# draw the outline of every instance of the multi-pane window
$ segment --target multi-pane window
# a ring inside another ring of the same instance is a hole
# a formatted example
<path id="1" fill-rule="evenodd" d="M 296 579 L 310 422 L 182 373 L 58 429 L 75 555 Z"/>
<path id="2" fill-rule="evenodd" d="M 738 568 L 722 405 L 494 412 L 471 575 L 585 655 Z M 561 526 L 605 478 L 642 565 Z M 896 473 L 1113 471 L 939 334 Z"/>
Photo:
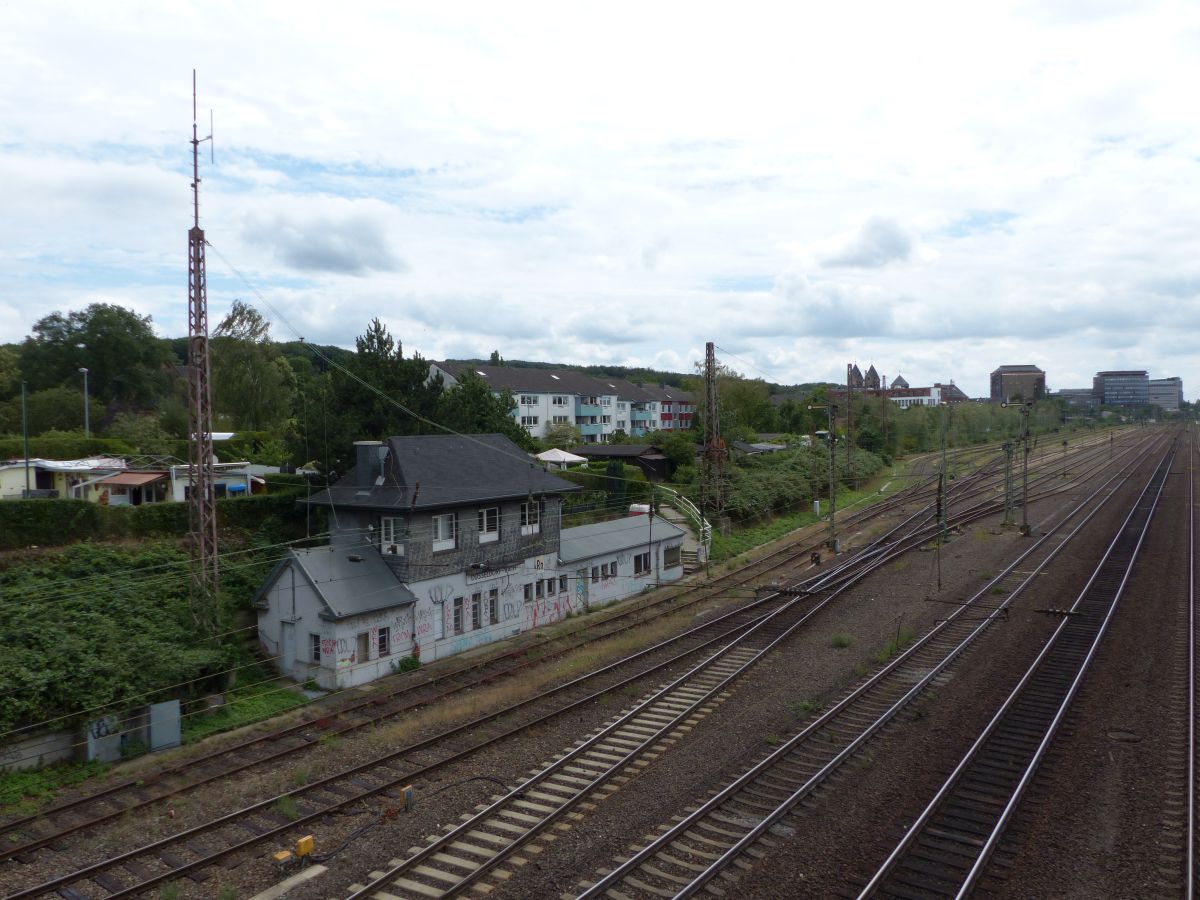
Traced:
<path id="1" fill-rule="evenodd" d="M 535 534 L 540 532 L 540 502 L 536 501 L 522 503 L 520 509 L 520 523 L 522 535 L 528 535 Z"/>
<path id="2" fill-rule="evenodd" d="M 455 634 L 462 634 L 464 629 L 464 611 L 463 609 L 464 601 L 462 597 L 458 597 L 453 599 L 453 630 Z"/>
<path id="3" fill-rule="evenodd" d="M 568 405 L 568 397 L 563 395 L 554 395 L 552 398 L 552 404 L 558 406 L 564 406 Z"/>
<path id="4" fill-rule="evenodd" d="M 545 580 L 545 592 L 547 596 L 553 596 L 556 592 L 556 585 L 557 583 L 555 578 L 549 578 Z"/>
<path id="5" fill-rule="evenodd" d="M 489 622 L 492 624 L 498 624 L 499 618 L 498 589 L 493 588 L 489 590 L 488 598 Z"/>
<path id="6" fill-rule="evenodd" d="M 527 602 L 530 602 L 534 599 L 533 594 L 533 584 L 525 584 L 523 587 L 524 600 Z"/>
<path id="7" fill-rule="evenodd" d="M 564 574 L 559 576 L 559 587 L 560 591 L 565 592 L 569 589 L 569 584 L 568 575 Z"/>
<path id="8" fill-rule="evenodd" d="M 380 627 L 378 630 L 377 640 L 378 656 L 383 657 L 390 655 L 391 651 L 390 632 L 390 627 Z"/>
<path id="9" fill-rule="evenodd" d="M 681 566 L 681 546 L 677 546 L 664 549 L 663 562 L 664 568 L 671 568 Z"/>
<path id="10" fill-rule="evenodd" d="M 434 515 L 432 519 L 432 528 L 433 534 L 432 551 L 439 551 L 453 549 L 456 545 L 456 514 L 452 513 Z"/>
<path id="11" fill-rule="evenodd" d="M 479 543 L 496 542 L 499 538 L 499 521 L 500 511 L 497 506 L 478 510 Z"/>
<path id="12" fill-rule="evenodd" d="M 535 415 L 528 416 L 522 416 L 520 423 L 522 427 L 533 427 L 539 425 L 539 417 Z"/>
<path id="13" fill-rule="evenodd" d="M 643 574 L 650 571 L 650 552 L 648 551 L 634 556 L 634 574 Z"/>
<path id="14" fill-rule="evenodd" d="M 616 428 L 619 430 L 624 430 L 626 427 L 626 420 L 622 419 L 618 419 L 616 422 Z"/>
<path id="15" fill-rule="evenodd" d="M 386 517 L 380 517 L 380 551 L 385 554 L 394 555 L 404 555 L 404 519 L 397 517 Z"/>
<path id="16" fill-rule="evenodd" d="M 482 625 L 482 593 L 473 593 L 471 603 L 471 616 L 473 629 L 479 629 Z"/>
<path id="17" fill-rule="evenodd" d="M 434 626 L 434 640 L 439 640 L 444 638 L 445 634 L 445 606 L 444 602 L 439 601 L 435 603 Z"/>
<path id="18" fill-rule="evenodd" d="M 535 597 L 539 599 L 543 598 L 545 594 L 544 589 L 544 582 L 540 579 L 534 583 L 535 591 Z"/>
<path id="19" fill-rule="evenodd" d="M 552 418 L 553 424 L 561 425 L 566 424 L 571 424 L 571 417 L 567 415 L 554 415 Z"/>
<path id="20" fill-rule="evenodd" d="M 321 663 L 321 639 L 320 634 L 310 633 L 310 658 L 312 662 Z"/>
<path id="21" fill-rule="evenodd" d="M 607 425 L 612 423 L 612 417 L 609 415 L 601 415 L 601 424 Z"/>
<path id="22" fill-rule="evenodd" d="M 612 396 L 600 396 L 600 406 L 612 406 Z"/>
<path id="23" fill-rule="evenodd" d="M 537 400 L 536 396 L 530 395 L 521 395 L 520 400 L 521 405 L 531 406 L 537 404 Z"/>
<path id="24" fill-rule="evenodd" d="M 600 566 L 591 566 L 591 582 L 596 583 L 600 581 Z"/>

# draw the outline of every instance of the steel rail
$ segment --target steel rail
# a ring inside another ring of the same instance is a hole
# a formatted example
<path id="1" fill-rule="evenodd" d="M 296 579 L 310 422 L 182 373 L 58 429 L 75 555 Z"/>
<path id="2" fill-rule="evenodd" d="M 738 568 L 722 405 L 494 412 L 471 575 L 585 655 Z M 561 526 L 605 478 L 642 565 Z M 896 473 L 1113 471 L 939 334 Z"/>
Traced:
<path id="1" fill-rule="evenodd" d="M 1187 811 L 1185 865 L 1185 899 L 1190 900 L 1195 896 L 1196 805 L 1197 801 L 1196 790 L 1196 631 L 1195 580 L 1196 560 L 1194 476 L 1198 449 L 1196 445 L 1196 427 L 1193 423 L 1189 426 L 1188 501 L 1188 602 L 1187 685 L 1187 759 L 1186 782 Z"/>
<path id="2" fill-rule="evenodd" d="M 1070 608 L 1075 613 L 1087 597 L 1120 543 L 1127 537 L 1126 531 L 1153 487 L 1154 493 L 1144 521 L 1139 528 L 1131 557 L 1124 566 L 1118 585 L 1102 619 L 1095 627 L 1093 638 L 1035 748 L 995 822 L 954 896 L 961 899 L 968 894 L 987 863 L 1077 691 L 1115 610 L 1142 545 L 1174 456 L 1172 446 L 1145 486 L 1083 589 Z M 860 900 L 873 895 L 881 888 L 936 815 L 945 799 L 953 793 L 967 770 L 993 735 L 997 734 L 1006 716 L 1016 705 L 1035 677 L 1044 672 L 1043 665 L 1060 647 L 1060 639 L 1076 617 L 1066 615 L 1010 694 L 933 798 L 859 895 Z"/>
<path id="3" fill-rule="evenodd" d="M 702 819 L 717 810 L 788 757 L 813 736 L 828 728 L 880 685 L 895 676 L 950 630 L 982 599 L 1094 501 L 1101 499 L 1052 549 L 1051 553 L 1023 578 L 1000 605 L 992 609 L 963 636 L 944 651 L 936 664 L 920 659 L 920 667 L 924 672 L 905 692 L 859 730 L 857 735 L 743 836 L 725 850 L 674 896 L 692 896 L 767 832 L 919 694 L 974 642 L 1006 609 L 1113 497 L 1117 487 L 1108 488 L 1115 480 L 1119 488 L 1133 473 L 1121 471 L 1112 475 L 1006 567 L 927 634 L 789 740 L 578 896 L 578 900 L 600 897 L 641 866 L 678 841 Z"/>

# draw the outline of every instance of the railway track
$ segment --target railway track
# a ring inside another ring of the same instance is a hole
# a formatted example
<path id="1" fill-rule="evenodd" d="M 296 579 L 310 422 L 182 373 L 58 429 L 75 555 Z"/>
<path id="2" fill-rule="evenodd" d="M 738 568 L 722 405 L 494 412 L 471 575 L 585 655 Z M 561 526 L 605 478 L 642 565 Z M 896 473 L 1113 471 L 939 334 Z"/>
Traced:
<path id="1" fill-rule="evenodd" d="M 351 779 L 351 787 L 337 786 L 334 777 L 313 787 L 324 789 L 328 784 L 330 793 L 341 797 L 338 803 L 310 805 L 301 801 L 300 818 L 281 822 L 271 808 L 284 795 L 296 800 L 300 790 L 273 797 L 197 828 L 182 832 L 115 859 L 108 864 L 96 864 L 10 896 L 33 896 L 53 889 L 66 897 L 78 889 L 70 886 L 81 881 L 90 884 L 89 894 L 97 896 L 124 896 L 141 891 L 184 874 L 202 875 L 204 868 L 229 855 L 243 850 L 309 822 L 333 810 L 346 808 L 364 797 L 396 790 L 399 785 L 493 741 L 502 739 L 531 724 L 527 722 L 516 726 L 501 728 L 470 747 L 416 767 L 408 766 L 396 778 L 365 776 L 366 766 L 338 774 L 337 778 Z M 241 760 L 224 756 L 225 761 L 183 787 L 171 786 L 164 793 L 156 793 L 146 784 L 122 785 L 137 801 L 131 805 L 122 803 L 99 816 L 84 816 L 84 821 L 52 828 L 13 850 L 12 834 L 19 828 L 28 828 L 29 821 L 18 823 L 15 829 L 10 822 L 8 846 L 0 849 L 6 856 L 18 856 L 54 842 L 71 833 L 94 827 L 96 821 L 106 821 L 198 785 L 227 776 L 230 772 L 263 764 L 263 759 Z M 294 735 L 304 742 L 294 749 L 287 748 L 268 757 L 271 761 L 302 749 L 313 741 L 312 737 L 301 732 L 304 725 L 319 727 L 318 720 L 311 720 L 299 726 L 269 735 L 248 744 L 267 746 L 285 736 Z M 695 646 L 673 657 L 668 662 L 620 680 L 616 684 L 592 692 L 562 709 L 590 701 L 599 693 L 644 677 L 680 660 L 685 654 L 697 652 Z M 731 624 L 726 631 L 698 646 L 706 646 L 741 628 L 749 628 L 753 618 L 749 609 L 769 610 L 771 600 L 778 607 L 779 597 L 757 602 L 769 604 L 763 608 L 754 604 L 730 614 L 746 619 L 740 624 Z M 767 564 L 790 565 L 809 551 L 789 548 L 770 555 Z M 925 486 L 915 485 L 888 501 L 888 509 L 921 499 Z M 207 836 L 228 827 L 241 832 L 242 836 L 216 842 L 225 845 L 222 849 L 212 850 Z M 385 760 L 376 760 L 369 764 L 391 767 L 407 753 L 420 752 L 424 747 L 407 747 Z M 478 730 L 485 724 L 485 720 L 475 720 L 453 731 L 459 735 Z M 51 816 L 62 816 L 68 808 L 61 806 L 42 815 L 41 822 L 54 824 Z M 457 686 L 416 702 L 412 706 L 423 705 L 463 687 Z M 352 708 L 369 710 L 380 705 L 379 697 L 355 704 Z M 845 521 L 862 520 L 879 514 L 879 508 L 871 508 Z M 397 714 L 395 709 L 367 718 L 372 721 Z M 568 684 L 577 690 L 586 679 L 582 678 Z M 727 583 L 709 586 L 713 590 L 730 589 Z M 558 713 L 561 709 L 533 719 L 538 722 Z M 749 580 L 742 571 L 733 576 Z M 626 663 L 628 659 L 614 664 L 611 668 Z M 493 721 L 497 716 L 487 716 L 486 721 Z M 715 622 L 692 631 L 698 632 Z M 324 724 L 324 729 L 328 734 L 330 725 Z M 666 643 L 652 649 L 661 649 Z"/>
<path id="2" fill-rule="evenodd" d="M 1117 472 L 1085 498 L 995 578 L 969 598 L 937 627 L 727 786 L 660 831 L 644 838 L 641 848 L 591 885 L 585 883 L 580 898 L 691 896 L 745 855 L 756 855 L 770 840 L 769 833 L 928 687 L 937 684 L 946 671 L 1010 606 L 1113 496 L 1114 484 L 1131 476 Z M 1006 597 L 997 605 L 995 590 L 1001 589 Z"/>
<path id="3" fill-rule="evenodd" d="M 801 547 L 784 547 L 703 585 L 679 590 L 633 610 L 621 610 L 587 621 L 564 636 L 548 637 L 525 646 L 462 665 L 434 677 L 407 678 L 397 687 L 327 709 L 293 724 L 187 760 L 143 776 L 108 785 L 103 789 L 40 809 L 35 813 L 0 823 L 0 861 L 19 858 L 77 832 L 117 819 L 220 780 L 306 753 L 320 740 L 349 735 L 468 690 L 545 664 L 581 647 L 618 636 L 658 618 L 746 586 L 776 571 L 787 572 L 799 563 L 807 564 L 810 552 L 820 544 L 808 543 Z M 922 498 L 926 486 L 919 483 L 847 519 L 846 526 L 860 525 Z M 647 649 L 656 651 L 690 635 L 694 629 Z M 642 658 L 643 650 L 617 662 Z M 707 624 L 724 622 L 724 615 Z"/>
<path id="4" fill-rule="evenodd" d="M 863 890 L 860 897 L 967 896 L 976 885 L 1074 697 L 1121 598 L 1175 456 L 1174 444 L 1157 468 L 1090 579 L 1051 638 L 1011 694 L 909 831 Z"/>

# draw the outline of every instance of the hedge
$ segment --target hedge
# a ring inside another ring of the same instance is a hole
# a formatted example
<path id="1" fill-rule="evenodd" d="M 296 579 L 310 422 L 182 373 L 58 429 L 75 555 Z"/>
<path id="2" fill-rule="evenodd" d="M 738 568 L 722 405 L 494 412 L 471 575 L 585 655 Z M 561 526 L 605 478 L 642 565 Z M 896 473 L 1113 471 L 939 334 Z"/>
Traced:
<path id="1" fill-rule="evenodd" d="M 59 546 L 87 540 L 100 541 L 132 537 L 183 537 L 189 530 L 187 503 L 175 502 L 114 507 L 77 499 L 40 499 L 0 501 L 0 551 L 32 546 Z M 300 491 L 285 490 L 274 493 L 243 498 L 226 498 L 217 500 L 217 516 L 220 527 L 260 530 L 266 525 L 274 533 L 303 536 L 306 511 L 296 502 L 304 495 Z"/>
<path id="2" fill-rule="evenodd" d="M 123 441 L 111 438 L 86 438 L 81 435 L 43 435 L 29 438 L 29 451 L 31 458 L 58 459 L 80 459 L 95 456 L 117 456 L 135 454 L 135 450 Z M 22 438 L 18 436 L 0 436 L 0 459 L 23 459 L 25 454 Z"/>

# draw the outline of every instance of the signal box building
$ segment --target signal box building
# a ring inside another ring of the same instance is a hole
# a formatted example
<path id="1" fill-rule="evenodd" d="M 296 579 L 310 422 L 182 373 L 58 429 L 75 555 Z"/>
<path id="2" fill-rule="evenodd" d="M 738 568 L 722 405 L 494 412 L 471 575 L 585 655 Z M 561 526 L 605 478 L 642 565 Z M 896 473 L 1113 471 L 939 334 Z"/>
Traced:
<path id="1" fill-rule="evenodd" d="M 431 661 L 555 622 L 573 612 L 638 594 L 649 585 L 682 578 L 682 530 L 660 519 L 632 518 L 577 528 L 562 529 L 562 497 L 580 488 L 543 470 L 543 466 L 502 435 L 411 436 L 356 443 L 356 468 L 307 502 L 329 509 L 331 532 L 329 546 L 293 550 L 276 565 L 254 597 L 260 643 L 284 673 L 331 690 L 365 683 L 390 673 L 405 656 Z"/>

